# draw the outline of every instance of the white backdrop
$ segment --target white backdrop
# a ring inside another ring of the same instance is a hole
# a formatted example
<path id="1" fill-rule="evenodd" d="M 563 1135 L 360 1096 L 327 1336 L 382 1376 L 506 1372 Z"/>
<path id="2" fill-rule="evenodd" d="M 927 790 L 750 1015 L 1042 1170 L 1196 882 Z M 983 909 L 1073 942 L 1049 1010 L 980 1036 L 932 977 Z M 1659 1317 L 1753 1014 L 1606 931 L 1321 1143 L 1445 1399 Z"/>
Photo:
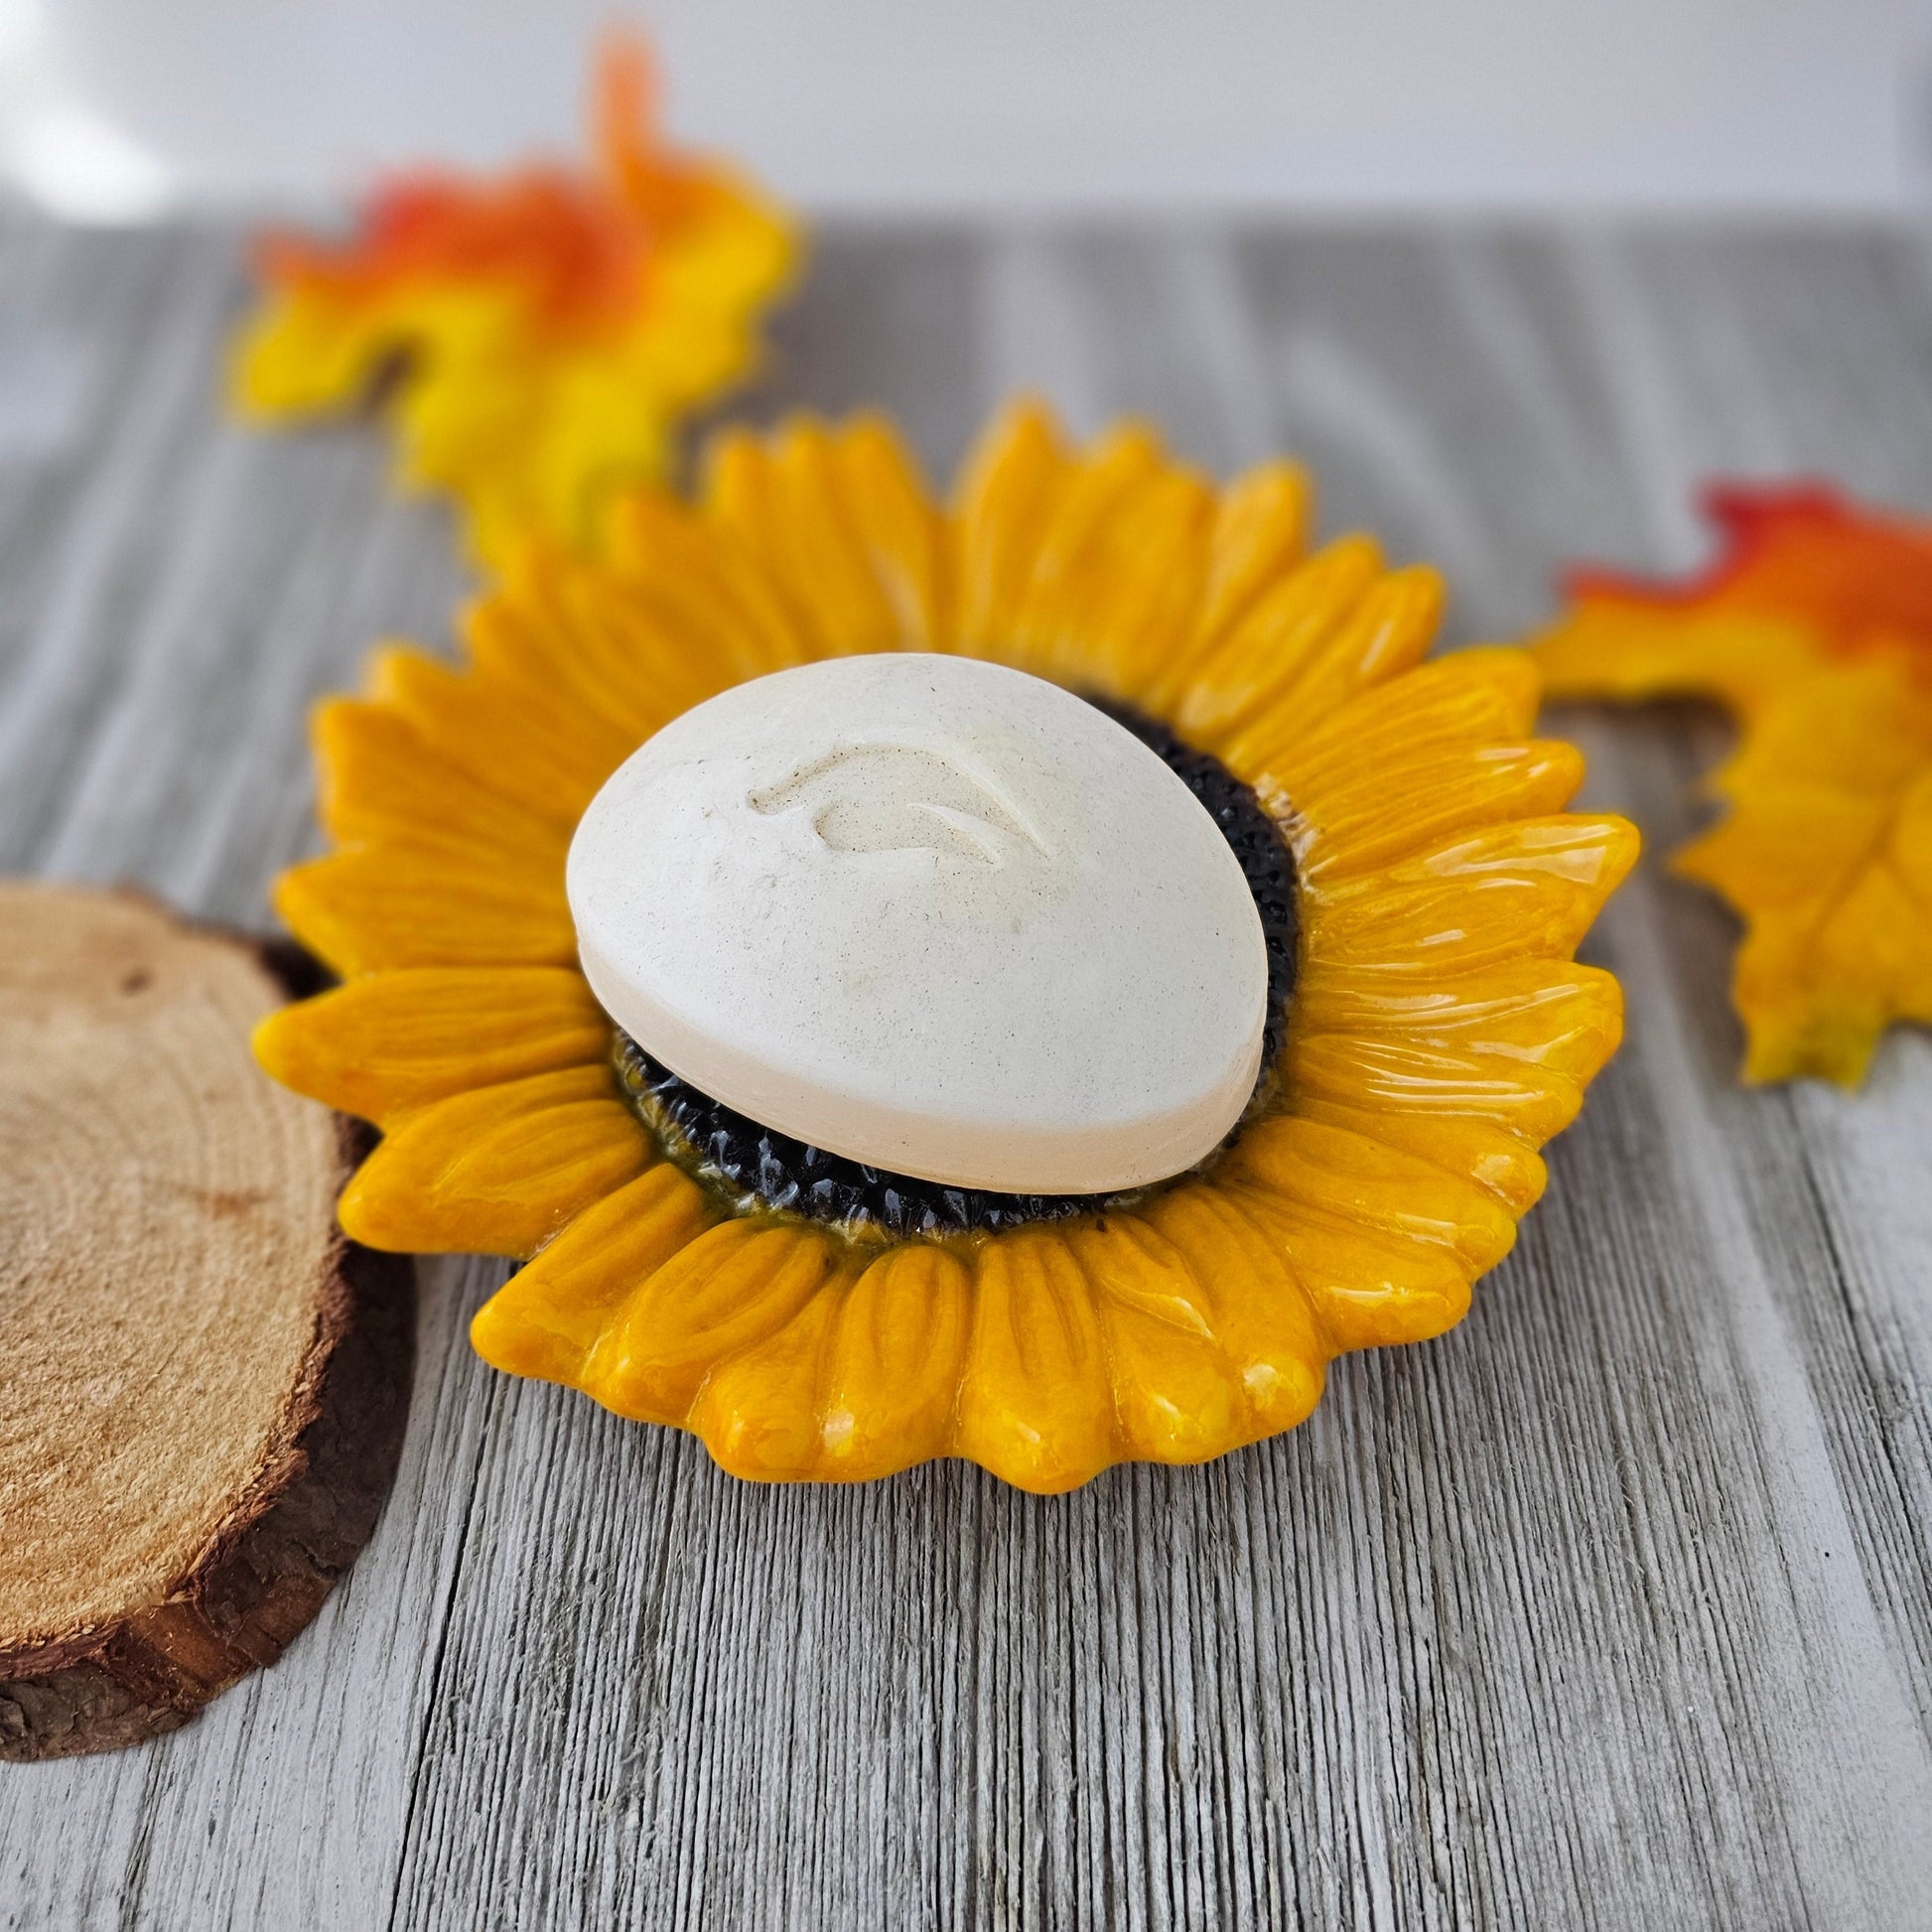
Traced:
<path id="1" fill-rule="evenodd" d="M 1255 204 L 1538 206 L 1562 203 L 1908 207 L 1932 184 L 1932 4 L 1927 0 L 661 0 L 644 8 L 670 69 L 673 124 L 692 137 L 736 150 L 807 207 L 880 210 Z M 438 154 L 483 159 L 572 138 L 590 42 L 619 0 L 0 0 L 0 172 L 74 212 L 133 210 L 165 201 L 312 201 L 394 156 Z"/>

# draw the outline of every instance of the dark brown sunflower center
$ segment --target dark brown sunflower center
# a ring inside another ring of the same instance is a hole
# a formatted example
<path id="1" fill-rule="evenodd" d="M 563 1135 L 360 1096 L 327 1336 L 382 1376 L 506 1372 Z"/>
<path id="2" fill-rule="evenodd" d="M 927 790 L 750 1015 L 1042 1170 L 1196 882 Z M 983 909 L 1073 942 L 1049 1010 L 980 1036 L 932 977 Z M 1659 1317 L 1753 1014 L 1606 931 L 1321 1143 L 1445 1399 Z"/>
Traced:
<path id="1" fill-rule="evenodd" d="M 830 1223 L 870 1223 L 893 1235 L 909 1236 L 1003 1229 L 1034 1221 L 1057 1219 L 1108 1204 L 1110 1197 L 1019 1194 L 955 1187 L 864 1165 L 766 1128 L 689 1085 L 619 1029 L 615 1060 L 624 1091 L 673 1159 L 703 1181 L 747 1207 L 757 1204 Z M 1165 726 L 1128 706 L 1092 696 L 1089 701 L 1147 745 L 1175 772 L 1213 818 L 1242 869 L 1260 918 L 1268 959 L 1268 1012 L 1259 1087 L 1270 1082 L 1282 1047 L 1296 969 L 1298 933 L 1296 872 L 1289 846 L 1257 798 L 1217 758 L 1190 747 Z"/>

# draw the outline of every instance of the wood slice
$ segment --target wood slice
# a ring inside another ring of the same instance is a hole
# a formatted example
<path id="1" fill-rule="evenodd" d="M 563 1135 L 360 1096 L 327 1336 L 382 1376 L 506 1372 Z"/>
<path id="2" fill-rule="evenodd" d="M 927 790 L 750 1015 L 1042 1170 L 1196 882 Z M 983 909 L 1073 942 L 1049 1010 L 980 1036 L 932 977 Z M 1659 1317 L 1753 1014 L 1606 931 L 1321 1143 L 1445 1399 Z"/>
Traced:
<path id="1" fill-rule="evenodd" d="M 374 1525 L 399 1453 L 413 1350 L 413 1277 L 408 1262 L 347 1244 L 335 1227 L 334 1201 L 360 1149 L 348 1124 L 267 1080 L 248 1049 L 251 1026 L 295 990 L 290 963 L 248 938 L 184 923 L 141 896 L 0 881 L 0 1757 L 20 1759 L 116 1747 L 178 1725 L 244 1673 L 272 1662 L 312 1616 Z"/>

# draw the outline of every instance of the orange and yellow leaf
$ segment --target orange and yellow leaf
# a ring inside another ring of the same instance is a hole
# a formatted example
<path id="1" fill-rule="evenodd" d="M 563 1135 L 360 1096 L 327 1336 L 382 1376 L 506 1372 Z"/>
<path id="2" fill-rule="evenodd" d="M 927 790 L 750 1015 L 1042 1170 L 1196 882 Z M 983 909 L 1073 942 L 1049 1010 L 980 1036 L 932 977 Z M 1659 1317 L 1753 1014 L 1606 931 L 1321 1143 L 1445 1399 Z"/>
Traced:
<path id="1" fill-rule="evenodd" d="M 258 250 L 265 297 L 235 345 L 231 389 L 241 413 L 263 420 L 301 418 L 382 400 L 399 431 L 402 481 L 451 492 L 464 504 L 472 549 L 493 565 L 509 560 L 532 534 L 586 546 L 615 490 L 664 473 L 678 419 L 741 377 L 755 358 L 757 321 L 789 277 L 796 244 L 790 223 L 751 186 L 720 166 L 672 151 L 656 132 L 651 62 L 634 40 L 613 39 L 600 64 L 592 165 L 531 164 L 490 180 L 432 170 L 395 177 L 378 188 L 345 240 L 272 233 Z"/>
<path id="2" fill-rule="evenodd" d="M 1730 810 L 1718 827 L 1676 856 L 1677 869 L 1722 893 L 1745 921 L 1732 992 L 1747 1033 L 1744 1077 L 1761 1082 L 1809 1074 L 1857 1085 L 1885 1027 L 1897 1021 L 1932 1022 L 1932 525 L 1869 510 L 1817 487 L 1774 490 L 1713 490 L 1708 504 L 1727 543 L 1717 565 L 1689 585 L 1655 587 L 1592 572 L 1575 579 L 1571 609 L 1535 645 L 1552 697 L 1710 696 L 1732 710 L 1742 730 L 1737 752 L 1711 782 Z"/>

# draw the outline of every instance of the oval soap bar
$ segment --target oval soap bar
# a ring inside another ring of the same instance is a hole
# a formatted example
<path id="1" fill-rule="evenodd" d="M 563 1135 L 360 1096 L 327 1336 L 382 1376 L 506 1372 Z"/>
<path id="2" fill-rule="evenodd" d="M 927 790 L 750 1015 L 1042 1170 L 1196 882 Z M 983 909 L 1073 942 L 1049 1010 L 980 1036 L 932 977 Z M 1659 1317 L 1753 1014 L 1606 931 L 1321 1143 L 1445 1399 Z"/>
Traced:
<path id="1" fill-rule="evenodd" d="M 1212 1150 L 1239 1118 L 1256 1082 L 1266 1018 L 1267 964 L 1261 921 L 1237 861 L 1207 812 L 1154 752 L 1081 698 L 1028 674 L 968 658 L 903 652 L 822 660 L 742 684 L 689 711 L 649 740 L 606 783 L 576 829 L 566 875 L 583 967 L 600 1002 L 633 1038 L 691 1084 L 763 1125 L 872 1166 L 955 1185 L 1028 1193 L 1117 1191 L 1182 1172 Z"/>

